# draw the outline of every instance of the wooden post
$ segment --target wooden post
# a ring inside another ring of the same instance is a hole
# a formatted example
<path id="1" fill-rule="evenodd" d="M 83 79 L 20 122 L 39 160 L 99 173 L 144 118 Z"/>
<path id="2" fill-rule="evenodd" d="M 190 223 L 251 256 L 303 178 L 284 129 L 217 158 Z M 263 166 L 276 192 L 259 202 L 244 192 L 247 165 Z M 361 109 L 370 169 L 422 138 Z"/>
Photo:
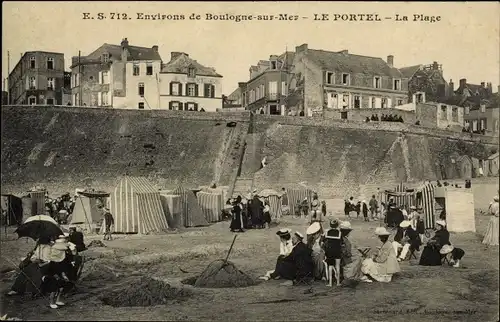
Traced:
<path id="1" fill-rule="evenodd" d="M 231 245 L 225 260 L 224 262 L 227 263 L 229 256 L 232 250 L 234 244 L 237 237 L 237 235 L 234 236 L 234 237 Z"/>

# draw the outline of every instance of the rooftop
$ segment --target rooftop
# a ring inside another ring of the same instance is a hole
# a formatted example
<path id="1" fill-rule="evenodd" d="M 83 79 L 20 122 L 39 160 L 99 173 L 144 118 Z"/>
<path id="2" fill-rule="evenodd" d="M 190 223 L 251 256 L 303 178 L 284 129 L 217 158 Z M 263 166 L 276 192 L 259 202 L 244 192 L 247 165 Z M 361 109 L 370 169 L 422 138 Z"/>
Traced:
<path id="1" fill-rule="evenodd" d="M 223 77 L 216 72 L 214 68 L 204 66 L 191 58 L 187 54 L 183 53 L 178 53 L 177 55 L 173 55 L 172 59 L 166 64 L 162 66 L 161 73 L 177 73 L 181 74 L 188 73 L 189 68 L 194 68 L 196 72 L 196 75 L 214 77 Z"/>

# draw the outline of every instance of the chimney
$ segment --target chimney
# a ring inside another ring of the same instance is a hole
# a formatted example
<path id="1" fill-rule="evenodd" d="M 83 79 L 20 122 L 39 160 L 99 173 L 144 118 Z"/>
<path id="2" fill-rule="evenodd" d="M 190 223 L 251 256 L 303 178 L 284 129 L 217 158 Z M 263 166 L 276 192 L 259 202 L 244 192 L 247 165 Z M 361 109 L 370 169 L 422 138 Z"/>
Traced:
<path id="1" fill-rule="evenodd" d="M 296 54 L 297 53 L 307 52 L 308 48 L 308 44 L 302 44 L 301 46 L 297 46 L 295 52 L 296 50 Z"/>
<path id="2" fill-rule="evenodd" d="M 348 50 L 346 49 L 339 52 L 340 53 L 345 55 L 349 54 Z"/>
<path id="3" fill-rule="evenodd" d="M 245 86 L 246 84 L 246 82 L 238 82 L 238 87 L 241 88 Z"/>
<path id="4" fill-rule="evenodd" d="M 433 63 L 433 70 L 438 70 L 439 68 L 439 66 L 437 62 L 435 60 Z"/>
<path id="5" fill-rule="evenodd" d="M 468 81 L 464 78 L 462 79 L 460 79 L 460 83 L 458 84 L 460 84 L 460 88 L 464 88 L 466 86 L 467 82 Z"/>
<path id="6" fill-rule="evenodd" d="M 181 52 L 171 52 L 171 60 L 173 60 L 182 55 L 187 55 L 185 56 L 189 57 L 189 55 L 185 53 Z"/>
<path id="7" fill-rule="evenodd" d="M 492 84 L 493 83 L 489 82 L 487 83 L 487 87 L 489 94 L 492 94 L 493 92 L 492 88 Z"/>
<path id="8" fill-rule="evenodd" d="M 387 58 L 387 63 L 390 67 L 394 67 L 394 56 L 392 55 L 388 55 Z"/>
<path id="9" fill-rule="evenodd" d="M 128 57 L 128 49 L 129 43 L 127 39 L 128 38 L 123 38 L 121 42 L 122 51 L 121 56 L 121 60 L 124 62 L 126 62 Z"/>
<path id="10" fill-rule="evenodd" d="M 158 52 L 158 47 L 159 46 L 156 45 L 152 46 L 153 51 Z"/>
<path id="11" fill-rule="evenodd" d="M 480 84 L 482 88 L 485 88 L 485 82 L 481 82 Z"/>
<path id="12" fill-rule="evenodd" d="M 454 84 L 452 79 L 450 79 L 449 84 L 450 89 L 453 94 L 454 91 Z"/>

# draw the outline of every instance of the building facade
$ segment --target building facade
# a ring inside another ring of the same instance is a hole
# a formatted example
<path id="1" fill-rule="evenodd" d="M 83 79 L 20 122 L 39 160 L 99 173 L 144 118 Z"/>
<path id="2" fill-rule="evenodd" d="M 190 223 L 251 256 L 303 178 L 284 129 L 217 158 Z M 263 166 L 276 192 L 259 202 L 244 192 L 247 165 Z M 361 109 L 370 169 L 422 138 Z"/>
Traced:
<path id="1" fill-rule="evenodd" d="M 464 122 L 464 108 L 459 106 L 440 103 L 432 102 L 425 102 L 423 103 L 416 103 L 416 107 L 415 111 L 416 115 L 416 120 L 419 121 L 420 125 L 426 127 L 446 129 L 454 131 L 462 131 Z"/>
<path id="2" fill-rule="evenodd" d="M 127 109 L 158 109 L 160 104 L 159 85 L 159 73 L 161 69 L 162 61 L 157 46 L 148 47 L 131 46 L 126 38 L 118 45 L 104 44 L 89 55 L 72 57 L 72 73 L 71 86 L 72 104 L 77 106 L 108 107 Z"/>
<path id="3" fill-rule="evenodd" d="M 350 54 L 347 50 L 336 52 L 309 49 L 307 43 L 297 47 L 295 52 L 292 71 L 293 75 L 290 84 L 290 97 L 287 107 L 305 115 L 312 115 L 316 113 L 322 113 L 324 109 L 336 111 L 346 118 L 348 113 L 343 113 L 346 109 L 369 108 L 391 108 L 408 103 L 408 81 L 394 65 L 394 56 L 388 56 L 387 63 L 380 58 L 363 56 Z"/>
<path id="4" fill-rule="evenodd" d="M 21 58 L 9 75 L 8 80 L 9 104 L 14 105 L 26 104 L 33 105 L 62 105 L 64 82 L 64 54 L 51 52 L 37 51 L 31 51 L 23 54 Z"/>
<path id="5" fill-rule="evenodd" d="M 203 66 L 195 60 L 190 58 L 188 54 L 180 52 L 172 52 L 170 61 L 162 66 L 159 76 L 159 108 L 173 110 L 197 111 L 214 112 L 223 107 L 222 90 L 222 76 L 216 72 L 214 68 Z"/>
<path id="6" fill-rule="evenodd" d="M 433 62 L 433 64 L 404 67 L 399 69 L 403 76 L 403 77 L 408 79 L 408 93 L 409 101 L 415 103 L 423 103 L 424 101 L 431 102 L 443 102 L 448 97 L 453 94 L 453 83 L 451 80 L 449 85 L 444 78 L 443 73 L 442 65 L 437 62 Z M 425 100 L 420 99 L 422 95 L 425 95 Z"/>
<path id="7" fill-rule="evenodd" d="M 480 107 L 465 107 L 464 124 L 465 129 L 473 133 L 478 133 L 499 137 L 499 117 L 500 107 L 498 104 L 499 101 L 497 97 L 496 102 L 493 102 L 488 105 L 484 104 L 480 105 Z M 495 95 L 499 95 L 497 92 Z"/>

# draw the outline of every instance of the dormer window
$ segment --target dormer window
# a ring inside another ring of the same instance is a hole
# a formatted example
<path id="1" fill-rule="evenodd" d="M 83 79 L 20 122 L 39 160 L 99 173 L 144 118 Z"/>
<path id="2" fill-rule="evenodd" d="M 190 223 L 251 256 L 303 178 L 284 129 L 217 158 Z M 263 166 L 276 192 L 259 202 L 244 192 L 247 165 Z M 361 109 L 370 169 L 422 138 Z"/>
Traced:
<path id="1" fill-rule="evenodd" d="M 277 69 L 277 62 L 275 61 L 271 61 L 271 69 L 273 70 Z"/>
<path id="2" fill-rule="evenodd" d="M 394 82 L 394 88 L 392 89 L 397 90 L 399 90 L 397 91 L 401 90 L 401 80 L 397 79 L 395 79 Z"/>
<path id="3" fill-rule="evenodd" d="M 374 88 L 381 88 L 381 77 L 375 76 L 374 79 L 374 86 L 373 84 Z"/>
<path id="4" fill-rule="evenodd" d="M 108 53 L 104 53 L 102 56 L 102 61 L 105 63 L 109 62 L 109 55 Z"/>
<path id="5" fill-rule="evenodd" d="M 193 78 L 197 77 L 196 76 L 196 72 L 195 68 L 190 67 L 188 70 L 188 77 Z"/>
<path id="6" fill-rule="evenodd" d="M 343 73 L 342 76 L 342 84 L 345 85 L 350 85 L 350 75 L 346 73 Z"/>
<path id="7" fill-rule="evenodd" d="M 334 74 L 333 72 L 326 72 L 326 84 L 333 84 L 335 83 L 335 79 Z"/>

